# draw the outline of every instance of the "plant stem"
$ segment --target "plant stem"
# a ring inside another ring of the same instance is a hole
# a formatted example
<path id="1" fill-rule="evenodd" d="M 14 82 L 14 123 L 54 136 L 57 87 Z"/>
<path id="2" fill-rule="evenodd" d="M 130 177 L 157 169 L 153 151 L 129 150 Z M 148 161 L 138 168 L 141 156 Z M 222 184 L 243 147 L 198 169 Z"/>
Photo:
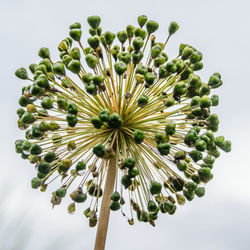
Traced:
<path id="1" fill-rule="evenodd" d="M 110 207 L 109 209 L 110 201 L 110 197 L 113 191 L 114 187 L 116 170 L 116 157 L 114 157 L 110 159 L 108 168 L 103 197 L 98 225 L 94 250 L 103 250 L 105 249 L 105 245 L 108 227 L 110 212 Z"/>

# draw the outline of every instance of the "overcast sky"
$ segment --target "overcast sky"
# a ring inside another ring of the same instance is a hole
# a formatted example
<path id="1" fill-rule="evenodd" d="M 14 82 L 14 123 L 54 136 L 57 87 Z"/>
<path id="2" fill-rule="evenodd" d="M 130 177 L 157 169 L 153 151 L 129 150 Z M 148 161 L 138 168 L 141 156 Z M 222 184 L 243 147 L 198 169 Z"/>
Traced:
<path id="1" fill-rule="evenodd" d="M 205 198 L 196 199 L 178 210 L 174 216 L 160 216 L 155 229 L 148 224 L 136 223 L 134 227 L 129 226 L 119 213 L 112 213 L 108 235 L 106 250 L 141 249 L 145 250 L 160 249 L 179 250 L 183 249 L 192 250 L 250 250 L 250 160 L 250 119 L 249 102 L 250 84 L 248 76 L 250 65 L 250 28 L 250 0 L 225 1 L 211 0 L 206 1 L 194 0 L 163 1 L 155 0 L 96 1 L 56 0 L 31 1 L 16 0 L 0 1 L 0 35 L 1 109 L 2 117 L 0 125 L 1 169 L 1 177 L 4 187 L 0 185 L 1 193 L 8 195 L 9 200 L 0 205 L 4 210 L 5 222 L 10 222 L 11 218 L 16 218 L 21 214 L 22 219 L 13 219 L 13 228 L 17 229 L 22 221 L 30 228 L 29 238 L 31 242 L 25 249 L 45 250 L 48 242 L 62 238 L 64 249 L 76 250 L 81 249 L 93 249 L 95 229 L 88 228 L 87 222 L 80 211 L 73 216 L 67 215 L 66 204 L 52 210 L 49 201 L 51 192 L 43 193 L 30 189 L 30 180 L 35 174 L 30 164 L 14 153 L 14 140 L 23 136 L 23 132 L 18 130 L 16 124 L 16 110 L 18 106 L 18 100 L 23 82 L 14 77 L 14 73 L 17 68 L 28 65 L 38 60 L 37 52 L 40 47 L 49 47 L 53 56 L 57 56 L 57 46 L 59 41 L 68 35 L 68 25 L 77 21 L 82 22 L 84 34 L 83 38 L 87 38 L 87 25 L 86 20 L 89 15 L 100 15 L 102 19 L 102 29 L 116 32 L 125 28 L 127 24 L 136 24 L 137 15 L 145 14 L 160 23 L 160 27 L 155 36 L 165 40 L 169 22 L 174 21 L 179 22 L 180 28 L 167 47 L 167 54 L 175 57 L 180 43 L 188 43 L 202 51 L 204 59 L 204 68 L 200 73 L 205 82 L 213 72 L 220 72 L 225 84 L 216 91 L 220 97 L 220 104 L 216 111 L 220 118 L 220 128 L 219 133 L 232 141 L 232 153 L 222 153 L 214 168 L 214 178 L 207 187 Z M 12 233 L 4 237 L 6 245 L 13 245 Z"/>

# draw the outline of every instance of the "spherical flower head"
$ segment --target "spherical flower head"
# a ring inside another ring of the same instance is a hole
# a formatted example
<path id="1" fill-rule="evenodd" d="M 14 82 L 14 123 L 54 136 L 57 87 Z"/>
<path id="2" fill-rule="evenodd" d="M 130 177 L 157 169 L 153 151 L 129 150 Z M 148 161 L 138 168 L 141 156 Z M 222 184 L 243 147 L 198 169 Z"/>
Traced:
<path id="1" fill-rule="evenodd" d="M 156 21 L 150 20 L 144 14 L 137 18 L 139 27 L 128 25 L 118 32 L 102 31 L 100 16 L 91 16 L 86 19 L 90 27 L 86 43 L 82 42 L 81 24 L 77 22 L 69 26 L 69 36 L 59 42 L 58 48 L 60 61 L 53 59 L 48 48 L 43 47 L 38 51 L 39 61 L 29 65 L 30 74 L 23 66 L 14 73 L 17 77 L 28 83 L 22 88 L 18 102 L 21 107 L 16 111 L 18 128 L 25 130 L 25 139 L 15 141 L 15 150 L 23 159 L 27 159 L 34 167 L 37 173 L 31 181 L 31 187 L 45 192 L 52 180 L 59 185 L 52 193 L 51 202 L 53 206 L 58 205 L 69 195 L 72 200 L 68 207 L 68 211 L 71 215 L 79 206 L 85 206 L 84 215 L 89 221 L 89 226 L 94 227 L 98 221 L 100 200 L 105 196 L 104 184 L 109 172 L 113 170 L 115 187 L 111 190 L 106 207 L 113 211 L 121 211 L 128 219 L 129 224 L 133 226 L 135 217 L 142 222 L 147 222 L 154 226 L 159 213 L 173 215 L 178 207 L 186 202 L 205 195 L 205 186 L 213 177 L 213 169 L 216 165 L 215 161 L 220 155 L 220 150 L 228 153 L 231 149 L 231 142 L 222 136 L 213 135 L 219 130 L 219 119 L 213 110 L 219 103 L 218 95 L 209 93 L 223 84 L 220 74 L 216 72 L 211 75 L 207 81 L 201 79 L 197 72 L 203 68 L 202 53 L 191 45 L 181 44 L 175 58 L 168 58 L 167 44 L 171 36 L 180 28 L 176 22 L 170 23 L 165 41 L 158 41 L 153 33 L 158 30 L 159 25 Z M 127 206 L 131 209 L 122 209 Z"/>

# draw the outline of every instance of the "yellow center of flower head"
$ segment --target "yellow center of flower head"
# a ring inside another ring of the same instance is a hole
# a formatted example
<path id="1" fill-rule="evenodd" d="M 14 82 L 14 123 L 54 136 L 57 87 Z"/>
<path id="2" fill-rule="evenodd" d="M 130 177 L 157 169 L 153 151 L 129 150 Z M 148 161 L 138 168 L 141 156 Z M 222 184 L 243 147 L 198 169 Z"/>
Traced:
<path id="1" fill-rule="evenodd" d="M 75 211 L 75 203 L 86 203 L 85 217 L 89 218 L 89 226 L 96 226 L 100 202 L 104 189 L 104 184 L 109 168 L 114 167 L 113 184 L 110 198 L 110 210 L 120 210 L 127 217 L 130 224 L 134 223 L 135 213 L 139 221 L 150 222 L 153 226 L 159 212 L 173 214 L 178 204 L 183 205 L 186 200 L 190 201 L 196 196 L 201 197 L 205 194 L 204 184 L 213 178 L 212 170 L 215 159 L 220 155 L 219 148 L 227 152 L 231 150 L 231 143 L 222 136 L 214 136 L 219 124 L 217 115 L 211 113 L 211 107 L 218 105 L 219 97 L 209 92 L 223 84 L 219 73 L 213 73 L 206 84 L 195 72 L 203 68 L 202 53 L 188 44 L 181 44 L 178 53 L 174 59 L 170 60 L 167 55 L 166 44 L 179 27 L 175 22 L 170 23 L 169 34 L 165 43 L 161 43 L 153 34 L 159 27 L 157 22 L 150 20 L 144 15 L 138 17 L 139 27 L 127 26 L 125 30 L 117 33 L 103 32 L 100 26 L 101 18 L 93 15 L 87 19 L 90 26 L 87 44 L 81 41 L 82 32 L 80 23 L 75 23 L 70 26 L 69 37 L 60 42 L 58 49 L 60 53 L 60 60 L 52 60 L 48 48 L 41 48 L 38 54 L 43 60 L 28 66 L 33 76 L 29 77 L 25 68 L 21 68 L 16 71 L 16 77 L 30 81 L 28 86 L 22 88 L 22 95 L 18 102 L 23 107 L 17 110 L 19 128 L 26 130 L 25 140 L 16 140 L 16 151 L 36 166 L 37 176 L 32 179 L 32 187 L 45 191 L 52 180 L 58 181 L 59 188 L 53 192 L 51 201 L 53 205 L 58 205 L 68 191 L 73 202 L 68 209 L 71 214 Z M 56 177 L 63 178 L 62 184 Z"/>

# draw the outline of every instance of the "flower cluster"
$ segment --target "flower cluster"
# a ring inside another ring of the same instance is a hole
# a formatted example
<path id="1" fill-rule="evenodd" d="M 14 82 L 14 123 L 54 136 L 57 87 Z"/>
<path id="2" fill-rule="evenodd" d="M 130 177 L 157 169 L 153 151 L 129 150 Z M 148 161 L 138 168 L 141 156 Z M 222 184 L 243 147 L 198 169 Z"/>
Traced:
<path id="1" fill-rule="evenodd" d="M 171 22 L 168 29 L 168 37 L 164 43 L 158 41 L 153 33 L 159 28 L 159 24 L 143 15 L 138 17 L 138 28 L 128 24 L 126 29 L 115 34 L 109 31 L 103 32 L 100 26 L 101 18 L 97 16 L 87 17 L 90 35 L 85 46 L 81 41 L 82 32 L 80 23 L 75 23 L 69 26 L 69 36 L 60 42 L 58 46 L 60 60 L 53 61 L 48 48 L 41 48 L 38 53 L 41 61 L 28 66 L 33 77 L 29 77 L 25 68 L 18 69 L 15 74 L 29 84 L 23 87 L 19 103 L 21 107 L 17 111 L 19 128 L 25 130 L 25 138 L 15 141 L 16 152 L 33 164 L 38 174 L 31 181 L 32 188 L 46 191 L 48 184 L 60 177 L 61 185 L 52 193 L 51 204 L 59 205 L 68 192 L 72 201 L 68 208 L 69 214 L 74 212 L 76 203 L 87 203 L 83 214 L 89 219 L 89 224 L 92 228 L 97 223 L 99 202 L 102 196 L 104 183 L 111 159 L 115 160 L 116 170 L 114 191 L 110 198 L 110 209 L 114 211 L 119 210 L 128 220 L 129 224 L 134 224 L 134 215 L 141 221 L 154 225 L 160 213 L 174 214 L 178 205 L 183 205 L 186 200 L 191 201 L 195 196 L 202 197 L 205 193 L 204 185 L 213 178 L 212 170 L 216 158 L 220 156 L 220 149 L 226 152 L 231 151 L 231 142 L 213 134 L 218 130 L 219 118 L 210 110 L 219 103 L 219 96 L 210 93 L 223 84 L 220 73 L 213 73 L 207 82 L 202 80 L 196 73 L 203 68 L 202 53 L 189 44 L 180 44 L 176 59 L 169 59 L 165 48 L 169 39 L 179 28 L 177 23 Z M 114 44 L 116 37 L 118 44 Z"/>

